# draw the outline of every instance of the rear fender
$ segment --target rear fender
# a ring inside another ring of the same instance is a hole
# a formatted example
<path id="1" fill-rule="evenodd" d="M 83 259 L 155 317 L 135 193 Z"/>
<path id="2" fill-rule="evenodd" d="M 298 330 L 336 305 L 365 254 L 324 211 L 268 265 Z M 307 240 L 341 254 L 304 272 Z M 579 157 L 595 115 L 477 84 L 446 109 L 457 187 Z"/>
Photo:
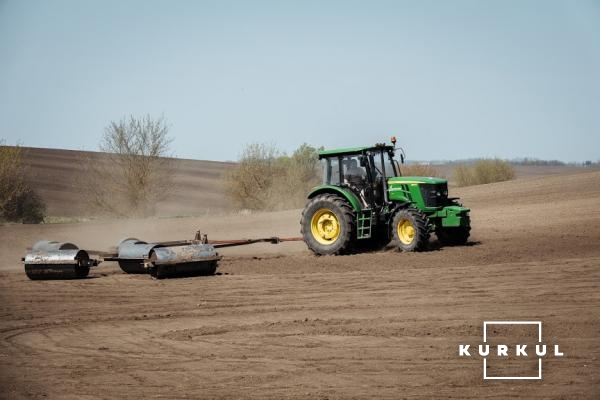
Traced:
<path id="1" fill-rule="evenodd" d="M 338 195 L 346 199 L 350 204 L 354 210 L 354 211 L 359 212 L 362 210 L 361 202 L 355 194 L 349 190 L 337 186 L 331 185 L 323 185 L 315 187 L 308 195 L 307 198 L 310 199 L 322 194 L 333 194 Z"/>

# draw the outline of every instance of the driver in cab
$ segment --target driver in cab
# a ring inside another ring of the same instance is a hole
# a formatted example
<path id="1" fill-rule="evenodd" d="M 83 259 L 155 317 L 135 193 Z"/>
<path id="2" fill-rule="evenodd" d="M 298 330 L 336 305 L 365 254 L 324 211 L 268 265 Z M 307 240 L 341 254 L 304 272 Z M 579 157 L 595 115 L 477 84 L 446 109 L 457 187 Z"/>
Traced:
<path id="1" fill-rule="evenodd" d="M 356 159 L 351 159 L 345 162 L 345 170 L 344 179 L 345 183 L 353 189 L 359 196 L 364 204 L 366 201 L 364 191 L 366 172 L 364 168 L 358 166 L 358 163 Z"/>

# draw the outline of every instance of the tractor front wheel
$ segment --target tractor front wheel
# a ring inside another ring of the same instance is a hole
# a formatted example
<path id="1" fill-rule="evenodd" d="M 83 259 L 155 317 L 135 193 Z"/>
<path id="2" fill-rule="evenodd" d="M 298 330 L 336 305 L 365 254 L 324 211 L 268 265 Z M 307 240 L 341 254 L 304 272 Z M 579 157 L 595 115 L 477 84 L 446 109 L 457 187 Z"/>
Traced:
<path id="1" fill-rule="evenodd" d="M 315 197 L 308 202 L 302 213 L 301 222 L 301 232 L 304 240 L 308 247 L 317 255 L 346 254 L 351 251 L 356 238 L 356 220 L 354 211 L 350 205 L 346 200 L 339 196 L 331 194 L 323 194 Z"/>
<path id="2" fill-rule="evenodd" d="M 430 231 L 429 221 L 426 215 L 414 208 L 405 208 L 396 212 L 393 219 L 392 226 L 393 238 L 397 245 L 399 250 L 408 252 L 413 251 L 422 251 L 427 249 L 429 243 Z"/>

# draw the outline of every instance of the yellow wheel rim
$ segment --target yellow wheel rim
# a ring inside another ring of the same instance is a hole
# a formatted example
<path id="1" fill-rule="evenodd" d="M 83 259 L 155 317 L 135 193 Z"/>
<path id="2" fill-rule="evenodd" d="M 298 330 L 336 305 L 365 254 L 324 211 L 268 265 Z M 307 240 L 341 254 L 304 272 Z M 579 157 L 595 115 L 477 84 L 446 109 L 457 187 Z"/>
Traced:
<path id="1" fill-rule="evenodd" d="M 316 241 L 321 244 L 328 245 L 333 244 L 338 238 L 341 232 L 341 228 L 337 216 L 329 209 L 323 208 L 316 211 L 311 218 L 311 232 Z"/>
<path id="2" fill-rule="evenodd" d="M 401 242 L 406 245 L 410 245 L 414 240 L 416 231 L 411 221 L 407 219 L 403 219 L 398 223 L 397 228 L 398 237 Z"/>

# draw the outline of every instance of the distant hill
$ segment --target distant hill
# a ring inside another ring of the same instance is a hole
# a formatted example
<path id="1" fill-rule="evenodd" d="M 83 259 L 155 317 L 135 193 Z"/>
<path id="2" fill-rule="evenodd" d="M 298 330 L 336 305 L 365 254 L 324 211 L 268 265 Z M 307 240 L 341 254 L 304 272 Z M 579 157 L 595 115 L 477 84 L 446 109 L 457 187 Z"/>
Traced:
<path id="1" fill-rule="evenodd" d="M 516 178 L 534 177 L 538 177 L 554 175 L 559 175 L 572 174 L 589 171 L 596 171 L 600 169 L 596 164 L 588 167 L 580 165 L 567 164 L 561 165 L 527 165 L 511 163 L 516 173 Z M 449 183 L 453 185 L 453 172 L 457 165 L 464 163 L 468 164 L 473 163 L 475 159 L 470 160 L 448 161 L 436 161 L 432 162 L 424 161 L 408 161 L 407 165 L 418 163 L 429 164 L 437 170 L 440 175 L 449 179 Z"/>
<path id="2" fill-rule="evenodd" d="M 87 206 L 81 194 L 86 190 L 85 177 L 79 167 L 79 159 L 84 158 L 95 160 L 104 157 L 105 153 L 54 149 L 31 148 L 23 147 L 24 163 L 29 167 L 30 179 L 35 189 L 47 204 L 49 216 L 90 216 L 94 214 Z M 157 214 L 167 216 L 200 215 L 210 212 L 220 212 L 228 210 L 230 205 L 223 191 L 222 174 L 233 164 L 225 162 L 175 159 L 175 172 L 172 178 L 175 184 L 175 189 L 168 199 L 160 203 L 157 208 Z"/>
<path id="3" fill-rule="evenodd" d="M 24 147 L 24 163 L 29 166 L 31 180 L 35 189 L 47 204 L 49 216 L 72 217 L 91 216 L 95 215 L 87 206 L 82 195 L 88 185 L 79 166 L 79 160 L 83 158 L 95 160 L 105 157 L 105 153 L 54 149 L 30 148 Z M 157 215 L 162 216 L 195 216 L 230 211 L 231 204 L 224 192 L 222 177 L 225 171 L 235 164 L 230 162 L 225 162 L 179 159 L 175 159 L 175 171 L 173 177 L 175 189 L 168 199 L 157 205 Z M 567 165 L 514 165 L 518 178 L 538 176 L 570 174 L 597 169 Z M 451 162 L 440 164 L 434 163 L 434 166 L 441 175 L 449 179 L 452 185 L 452 174 L 456 164 Z"/>

